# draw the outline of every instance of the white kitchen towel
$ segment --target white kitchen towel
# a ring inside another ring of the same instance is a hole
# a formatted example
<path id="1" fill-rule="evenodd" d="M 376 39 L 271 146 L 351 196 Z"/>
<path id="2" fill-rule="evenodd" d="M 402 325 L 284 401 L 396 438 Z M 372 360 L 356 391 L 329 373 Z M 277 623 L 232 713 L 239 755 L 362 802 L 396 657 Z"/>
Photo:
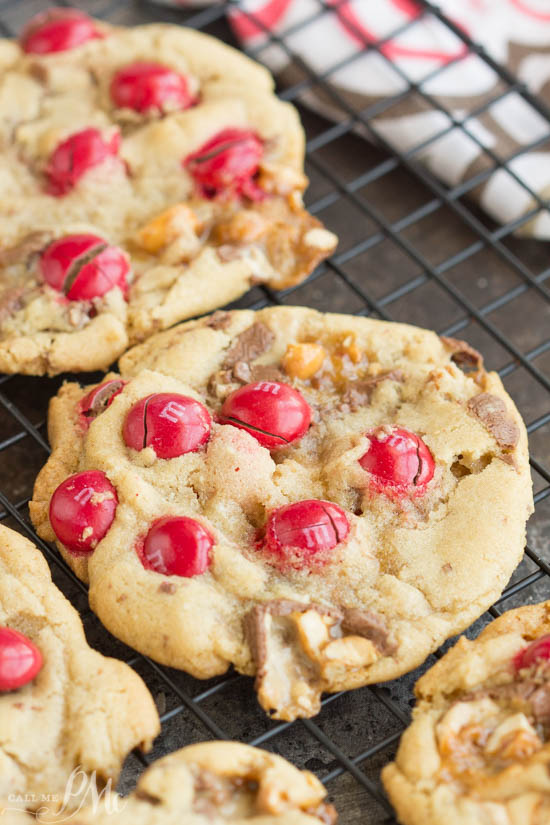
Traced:
<path id="1" fill-rule="evenodd" d="M 304 102 L 335 120 L 350 119 L 350 109 L 366 113 L 372 132 L 359 124 L 360 131 L 371 138 L 377 136 L 414 160 L 420 160 L 444 183 L 474 197 L 491 217 L 501 223 L 517 222 L 537 208 L 541 200 L 545 206 L 517 229 L 522 234 L 550 240 L 550 211 L 546 206 L 550 193 L 550 122 L 444 23 L 414 0 L 241 0 L 232 5 L 228 18 L 238 38 L 277 74 L 283 84 L 293 84 L 307 79 L 301 61 L 324 79 L 327 85 L 313 84 L 299 95 Z M 550 0 L 439 0 L 440 11 L 546 104 L 550 104 Z M 164 5 L 192 6 L 188 0 L 155 0 Z M 331 90 L 346 102 L 347 111 L 331 95 Z M 364 47 L 371 43 L 379 43 L 377 50 Z M 271 33 L 281 42 L 273 42 Z"/>

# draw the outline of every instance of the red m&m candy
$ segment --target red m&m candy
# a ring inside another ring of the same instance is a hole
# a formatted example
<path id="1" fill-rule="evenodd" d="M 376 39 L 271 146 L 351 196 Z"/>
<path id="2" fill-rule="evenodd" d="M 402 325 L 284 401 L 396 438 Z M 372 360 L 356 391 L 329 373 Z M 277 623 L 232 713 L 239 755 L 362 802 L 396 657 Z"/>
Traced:
<path id="1" fill-rule="evenodd" d="M 99 236 L 82 234 L 66 236 L 50 244 L 40 256 L 39 265 L 43 280 L 53 288 L 63 293 L 71 300 L 89 300 L 103 295 L 115 287 L 126 293 L 127 286 L 126 279 L 129 269 L 129 261 L 124 252 L 118 247 L 109 245 Z"/>
<path id="2" fill-rule="evenodd" d="M 147 447 L 152 447 L 159 458 L 167 459 L 195 451 L 209 439 L 211 424 L 210 414 L 204 405 L 192 398 L 174 393 L 158 393 L 148 396 L 135 404 L 127 414 L 123 428 L 123 437 L 127 446 L 139 451 Z"/>
<path id="3" fill-rule="evenodd" d="M 210 551 L 214 543 L 213 538 L 198 521 L 187 517 L 163 517 L 154 522 L 138 552 L 145 568 L 166 575 L 173 575 L 188 578 L 203 574 L 210 566 Z"/>
<path id="4" fill-rule="evenodd" d="M 550 660 L 550 634 L 546 634 L 533 641 L 516 656 L 514 660 L 514 665 L 517 671 L 527 668 L 539 663 Z"/>
<path id="5" fill-rule="evenodd" d="M 112 379 L 99 385 L 90 391 L 78 404 L 78 410 L 80 417 L 80 422 L 84 429 L 88 428 L 92 420 L 104 411 L 112 402 L 115 397 L 121 393 L 126 383 L 121 379 Z"/>
<path id="6" fill-rule="evenodd" d="M 108 531 L 114 519 L 118 502 L 116 490 L 104 473 L 100 471 L 85 471 L 70 476 L 57 487 L 50 502 L 49 515 L 51 526 L 58 540 L 70 551 L 76 555 L 85 555 L 91 553 Z"/>
<path id="7" fill-rule="evenodd" d="M 25 27 L 20 37 L 20 43 L 22 48 L 26 53 L 47 54 L 73 49 L 92 39 L 103 37 L 97 29 L 94 22 L 86 13 L 73 8 L 53 7 L 34 16 Z"/>
<path id="8" fill-rule="evenodd" d="M 47 181 L 46 188 L 47 193 L 58 197 L 68 194 L 88 171 L 102 163 L 108 158 L 118 155 L 120 144 L 120 133 L 114 132 L 110 138 L 105 138 L 98 129 L 91 127 L 82 130 L 72 135 L 60 143 L 52 153 L 46 165 L 45 173 Z"/>
<path id="9" fill-rule="evenodd" d="M 402 428 L 395 427 L 388 431 L 382 426 L 368 433 L 370 444 L 367 452 L 358 460 L 362 467 L 370 473 L 374 485 L 380 492 L 389 491 L 405 493 L 413 489 L 418 493 L 422 493 L 433 476 L 435 467 L 432 455 L 425 443 L 418 435 Z"/>
<path id="10" fill-rule="evenodd" d="M 191 93 L 187 79 L 177 72 L 159 63 L 139 61 L 120 69 L 113 78 L 110 89 L 111 97 L 116 106 L 132 109 L 140 113 L 173 111 L 186 109 L 195 103 L 195 99 Z"/>
<path id="11" fill-rule="evenodd" d="M 23 634 L 13 629 L 6 627 L 0 627 L 0 692 L 12 691 L 24 686 L 34 679 L 41 669 L 43 664 L 43 658 L 39 649 Z"/>
<path id="12" fill-rule="evenodd" d="M 194 179 L 202 195 L 207 198 L 229 199 L 233 197 L 244 196 L 252 200 L 260 200 L 266 195 L 254 181 L 263 152 L 263 143 L 255 133 L 249 130 L 234 128 L 228 128 L 220 132 L 208 141 L 197 151 L 187 156 L 182 163 Z"/>
<path id="13" fill-rule="evenodd" d="M 294 567 L 306 566 L 314 560 L 316 556 L 332 549 L 345 540 L 349 532 L 349 523 L 345 512 L 338 506 L 331 502 L 320 500 L 303 500 L 277 509 L 271 513 L 267 522 L 263 547 L 265 551 L 277 563 Z"/>
<path id="14" fill-rule="evenodd" d="M 221 424 L 229 424 L 244 429 L 257 439 L 261 445 L 271 450 L 287 446 L 304 435 L 309 427 L 311 419 L 311 409 L 299 391 L 287 384 L 280 382 L 261 381 L 243 386 L 228 396 L 221 409 L 219 420 Z"/>

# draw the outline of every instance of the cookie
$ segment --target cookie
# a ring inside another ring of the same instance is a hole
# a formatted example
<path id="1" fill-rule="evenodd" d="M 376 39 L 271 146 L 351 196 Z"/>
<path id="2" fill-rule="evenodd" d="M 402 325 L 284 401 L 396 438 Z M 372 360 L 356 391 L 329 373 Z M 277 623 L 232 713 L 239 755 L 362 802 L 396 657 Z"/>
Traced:
<path id="1" fill-rule="evenodd" d="M 4 799 L 0 798 L 0 820 L 3 825 L 32 825 L 32 823 L 36 823 L 36 818 L 33 814 L 21 809 L 15 809 L 15 804 L 8 799 Z"/>
<path id="2" fill-rule="evenodd" d="M 138 675 L 122 662 L 105 657 L 88 647 L 79 615 L 54 585 L 45 559 L 30 542 L 10 529 L 0 526 L 0 807 L 37 809 L 61 801 L 73 770 L 95 772 L 100 781 L 116 780 L 125 757 L 136 746 L 147 750 L 160 728 L 157 712 L 152 698 Z M 14 810 L 5 815 L 16 817 Z"/>
<path id="3" fill-rule="evenodd" d="M 279 756 L 237 742 L 210 742 L 189 746 L 153 763 L 140 778 L 136 790 L 124 799 L 115 795 L 106 796 L 98 807 L 80 810 L 76 818 L 83 825 L 94 825 L 107 820 L 115 825 L 139 822 L 145 825 L 200 825 L 229 822 L 239 825 L 250 820 L 267 825 L 320 825 L 335 825 L 337 816 L 333 806 L 324 802 L 326 791 L 317 778 L 308 771 L 301 771 Z"/>
<path id="4" fill-rule="evenodd" d="M 381 777 L 402 824 L 407 825 L 477 825 L 482 822 L 503 825 L 542 825 L 550 820 L 550 664 L 550 601 L 509 611 L 490 624 L 474 641 L 463 638 L 417 682 L 415 692 L 418 700 L 411 725 L 403 735 L 395 762 L 385 767 Z"/>
<path id="5" fill-rule="evenodd" d="M 301 195 L 308 181 L 303 174 L 304 137 L 296 109 L 274 97 L 272 77 L 264 68 L 210 36 L 178 26 L 156 24 L 124 29 L 97 22 L 78 10 L 58 10 L 39 15 L 21 35 L 19 43 L 0 41 L 0 300 L 0 371 L 38 374 L 105 369 L 130 345 L 163 328 L 236 299 L 257 282 L 277 289 L 299 283 L 336 245 L 336 237 L 304 210 Z"/>
<path id="6" fill-rule="evenodd" d="M 30 514 L 41 536 L 54 541 L 78 575 L 90 584 L 90 605 L 113 634 L 160 662 L 205 678 L 224 672 L 231 662 L 242 673 L 254 675 L 261 705 L 282 720 L 317 713 L 322 691 L 336 691 L 391 679 L 419 665 L 442 642 L 465 627 L 499 596 L 521 556 L 532 500 L 525 428 L 497 375 L 484 370 L 481 356 L 467 345 L 418 328 L 343 315 L 325 315 L 306 308 L 278 307 L 257 311 L 221 312 L 160 334 L 128 352 L 120 361 L 121 375 L 111 374 L 96 388 L 66 384 L 50 405 L 49 434 L 53 452 L 36 483 Z"/>

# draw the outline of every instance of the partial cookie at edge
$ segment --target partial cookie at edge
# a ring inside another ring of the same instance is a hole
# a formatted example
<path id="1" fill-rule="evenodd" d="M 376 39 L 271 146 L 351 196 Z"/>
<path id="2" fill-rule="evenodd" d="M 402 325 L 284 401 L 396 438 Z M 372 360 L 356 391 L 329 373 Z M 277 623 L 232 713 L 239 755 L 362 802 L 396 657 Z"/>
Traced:
<path id="1" fill-rule="evenodd" d="M 264 68 L 209 35 L 164 24 L 122 29 L 98 23 L 105 35 L 70 51 L 41 56 L 22 54 L 14 43 L 8 51 L 9 68 L 0 87 L 0 124 L 7 124 L 6 141 L 17 135 L 17 151 L 6 152 L 3 201 L 11 205 L 2 222 L 0 257 L 4 258 L 5 293 L 0 298 L 4 332 L 0 347 L 0 371 L 39 374 L 107 368 L 128 346 L 177 321 L 215 308 L 240 296 L 254 283 L 267 280 L 276 289 L 299 282 L 335 247 L 336 238 L 302 208 L 301 193 L 307 182 L 303 174 L 304 135 L 295 108 L 274 98 L 272 78 Z M 130 252 L 133 264 L 128 305 L 117 286 L 100 299 L 67 302 L 42 282 L 37 272 L 38 236 L 55 238 L 72 233 L 92 233 Z M 198 197 L 193 182 L 181 164 L 184 158 L 226 127 L 254 130 L 263 139 L 265 152 L 260 165 L 267 195 L 262 201 L 224 204 Z M 137 59 L 156 59 L 189 77 L 201 87 L 200 104 L 156 118 L 114 108 L 108 92 L 113 72 Z M 121 129 L 121 165 L 93 168 L 63 199 L 42 195 L 42 169 L 56 144 L 81 128 L 91 126 L 104 130 Z M 13 104 L 27 99 L 29 110 Z M 124 163 L 132 172 L 131 179 L 123 171 Z"/>
<path id="2" fill-rule="evenodd" d="M 53 584 L 45 559 L 29 541 L 8 528 L 0 526 L 0 623 L 23 633 L 39 647 L 44 661 L 41 671 L 32 683 L 11 693 L 0 694 L 0 798 L 21 794 L 32 794 L 38 807 L 41 803 L 41 795 L 52 795 L 61 801 L 71 772 L 76 768 L 89 772 L 96 771 L 101 781 L 116 780 L 123 760 L 132 748 L 139 746 L 147 750 L 160 728 L 157 712 L 152 698 L 138 675 L 122 662 L 105 657 L 88 647 L 78 614 Z"/>
<path id="3" fill-rule="evenodd" d="M 207 821 L 244 823 L 252 819 L 275 825 L 335 825 L 338 817 L 334 808 L 325 802 L 325 789 L 316 777 L 308 771 L 301 771 L 279 756 L 235 742 L 210 742 L 188 746 L 153 763 L 140 778 L 136 790 L 120 802 L 120 812 L 112 812 L 116 797 L 104 799 L 99 811 L 84 809 L 78 813 L 78 825 L 96 825 L 106 813 L 114 825 L 124 825 L 137 821 L 151 825 L 167 825 L 185 822 L 191 825 L 199 825 Z"/>
<path id="4" fill-rule="evenodd" d="M 411 724 L 402 737 L 395 761 L 385 767 L 381 778 L 403 825 L 475 825 L 482 821 L 500 822 L 504 825 L 543 825 L 550 814 L 550 786 L 547 779 L 550 762 L 550 745 L 548 738 L 550 683 L 547 661 L 542 661 L 540 667 L 518 670 L 516 657 L 538 638 L 550 633 L 550 601 L 510 610 L 489 624 L 474 641 L 463 637 L 415 684 L 417 703 Z M 452 778 L 460 763 L 460 746 L 465 758 L 475 759 L 471 772 Z M 469 741 L 477 729 L 479 745 Z"/>

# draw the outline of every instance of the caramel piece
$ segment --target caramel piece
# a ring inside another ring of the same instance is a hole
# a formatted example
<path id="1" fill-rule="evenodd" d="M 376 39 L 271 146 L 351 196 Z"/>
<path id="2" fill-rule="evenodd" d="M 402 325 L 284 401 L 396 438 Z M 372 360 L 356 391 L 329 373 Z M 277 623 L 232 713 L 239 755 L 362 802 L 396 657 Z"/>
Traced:
<path id="1" fill-rule="evenodd" d="M 324 349 L 321 345 L 313 343 L 298 343 L 294 344 L 289 344 L 282 360 L 282 364 L 287 374 L 291 377 L 305 380 L 313 376 L 322 366 L 326 357 L 326 353 Z"/>

